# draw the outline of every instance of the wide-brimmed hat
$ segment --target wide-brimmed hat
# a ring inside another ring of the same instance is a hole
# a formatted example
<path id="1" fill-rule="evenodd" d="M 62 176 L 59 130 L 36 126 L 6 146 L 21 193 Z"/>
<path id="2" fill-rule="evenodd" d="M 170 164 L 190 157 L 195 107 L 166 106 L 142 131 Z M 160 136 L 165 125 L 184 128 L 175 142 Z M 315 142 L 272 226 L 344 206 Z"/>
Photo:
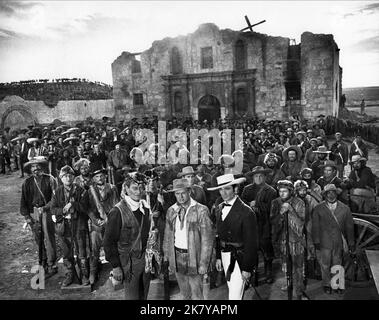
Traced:
<path id="1" fill-rule="evenodd" d="M 324 189 L 321 191 L 322 195 L 326 195 L 324 194 L 330 191 L 333 191 L 337 193 L 337 195 L 341 193 L 342 191 L 342 189 L 336 187 L 335 184 L 328 184 L 326 185 L 325 185 Z"/>
<path id="2" fill-rule="evenodd" d="M 297 159 L 301 159 L 303 153 L 301 149 L 297 146 L 296 145 L 292 145 L 283 150 L 282 155 L 284 161 L 287 161 L 288 159 L 288 152 L 291 151 L 291 150 L 296 152 L 297 154 Z"/>
<path id="3" fill-rule="evenodd" d="M 68 165 L 65 165 L 65 166 L 61 168 L 59 174 L 59 178 L 62 178 L 63 176 L 68 174 L 75 175 L 75 173 L 73 169 Z"/>
<path id="4" fill-rule="evenodd" d="M 308 129 L 306 133 L 313 133 L 313 130 L 312 129 Z"/>
<path id="5" fill-rule="evenodd" d="M 25 138 L 23 135 L 18 135 L 18 136 L 12 139 L 11 142 L 16 142 Z"/>
<path id="6" fill-rule="evenodd" d="M 316 151 L 312 151 L 315 153 L 324 154 L 328 154 L 332 152 L 328 150 L 326 146 L 322 145 L 323 146 L 319 146 Z"/>
<path id="7" fill-rule="evenodd" d="M 350 164 L 352 164 L 359 161 L 367 161 L 367 159 L 366 158 L 359 155 L 353 155 L 351 159 Z"/>
<path id="8" fill-rule="evenodd" d="M 183 178 L 179 178 L 181 179 L 177 179 L 173 180 L 173 185 L 172 189 L 171 189 L 166 192 L 173 192 L 184 189 L 191 188 L 191 187 L 188 180 Z"/>
<path id="9" fill-rule="evenodd" d="M 94 162 L 95 163 L 90 163 L 90 172 L 91 176 L 95 176 L 97 174 L 101 173 L 106 174 L 107 172 L 108 171 L 104 168 L 103 168 L 101 164 Z"/>
<path id="10" fill-rule="evenodd" d="M 243 177 L 235 179 L 234 175 L 232 174 L 223 174 L 225 175 L 218 176 L 217 179 L 217 186 L 209 188 L 207 188 L 208 191 L 212 191 L 220 189 L 224 187 L 233 185 L 240 184 L 246 181 L 246 178 Z"/>
<path id="11" fill-rule="evenodd" d="M 334 161 L 328 160 L 322 165 L 321 166 L 322 168 L 329 167 L 331 167 L 337 169 L 336 163 Z"/>
<path id="12" fill-rule="evenodd" d="M 252 171 L 248 173 L 251 175 L 253 175 L 261 173 L 266 174 L 271 172 L 272 170 L 268 168 L 264 168 L 263 166 L 256 166 L 251 170 Z"/>
<path id="13" fill-rule="evenodd" d="M 36 156 L 29 161 L 24 164 L 24 169 L 28 174 L 29 172 L 30 166 L 34 164 L 45 165 L 49 164 L 46 158 L 47 157 L 41 156 Z"/>
<path id="14" fill-rule="evenodd" d="M 302 130 L 301 130 L 297 132 L 296 131 L 296 135 L 302 134 L 300 135 L 306 136 L 306 132 Z"/>
<path id="15" fill-rule="evenodd" d="M 75 141 L 79 139 L 78 137 L 70 137 L 65 139 L 64 138 L 63 143 L 66 143 L 70 141 L 74 141 L 75 139 Z"/>
<path id="16" fill-rule="evenodd" d="M 195 171 L 192 166 L 187 166 L 182 169 L 182 171 L 177 174 L 177 177 L 180 178 L 186 175 L 194 175 L 198 173 L 198 171 Z"/>
<path id="17" fill-rule="evenodd" d="M 303 168 L 300 172 L 300 174 L 303 178 L 304 174 L 308 174 L 307 173 L 312 175 L 313 174 L 313 170 L 311 168 L 305 167 L 307 168 Z"/>
<path id="18" fill-rule="evenodd" d="M 28 138 L 27 141 L 28 144 L 31 144 L 35 142 L 39 142 L 41 140 L 35 137 L 32 138 Z"/>
<path id="19" fill-rule="evenodd" d="M 229 154 L 222 154 L 219 159 L 219 163 L 222 165 L 227 165 L 228 169 L 230 167 L 234 167 L 235 163 L 235 160 L 233 156 Z"/>

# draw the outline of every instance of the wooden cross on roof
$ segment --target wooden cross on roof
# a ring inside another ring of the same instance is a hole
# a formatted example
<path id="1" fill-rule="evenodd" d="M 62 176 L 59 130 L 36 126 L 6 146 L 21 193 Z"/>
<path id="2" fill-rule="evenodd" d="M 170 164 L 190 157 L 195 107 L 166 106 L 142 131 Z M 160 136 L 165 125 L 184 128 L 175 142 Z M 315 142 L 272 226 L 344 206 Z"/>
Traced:
<path id="1" fill-rule="evenodd" d="M 253 33 L 253 27 L 263 23 L 267 21 L 265 20 L 263 20 L 255 24 L 251 25 L 250 21 L 249 20 L 247 15 L 245 15 L 245 19 L 247 23 L 248 27 L 241 29 L 240 32 L 242 32 L 249 29 L 251 33 L 252 31 Z"/>

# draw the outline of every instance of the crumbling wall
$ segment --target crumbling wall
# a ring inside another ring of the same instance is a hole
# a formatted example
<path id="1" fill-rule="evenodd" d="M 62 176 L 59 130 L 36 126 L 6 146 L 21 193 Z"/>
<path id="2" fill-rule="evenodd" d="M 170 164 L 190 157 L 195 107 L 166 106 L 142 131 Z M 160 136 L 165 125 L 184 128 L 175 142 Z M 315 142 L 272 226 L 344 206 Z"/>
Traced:
<path id="1" fill-rule="evenodd" d="M 32 114 L 34 120 L 39 123 L 45 124 L 53 122 L 53 120 L 58 119 L 64 122 L 82 121 L 90 117 L 94 119 L 100 119 L 105 116 L 110 117 L 114 117 L 114 108 L 112 99 L 104 100 L 83 100 L 59 101 L 55 107 L 53 108 L 48 107 L 43 101 L 35 101 L 25 100 L 17 96 L 7 96 L 0 103 L 0 120 L 5 113 L 8 115 L 4 121 L 3 126 L 14 126 L 16 125 L 15 121 L 20 121 L 21 124 L 28 122 L 30 122 L 30 114 Z M 21 113 L 15 110 L 15 114 L 8 112 L 17 106 L 22 111 L 26 111 Z"/>
<path id="2" fill-rule="evenodd" d="M 337 82 L 341 83 L 339 68 L 339 57 L 338 48 L 333 38 L 333 35 L 315 34 L 308 32 L 304 32 L 301 37 L 301 51 L 302 89 L 302 104 L 304 108 L 303 114 L 307 118 L 316 118 L 319 114 L 330 115 L 335 115 L 338 110 L 339 97 L 336 98 L 335 88 Z M 339 89 L 336 94 L 339 95 Z"/>

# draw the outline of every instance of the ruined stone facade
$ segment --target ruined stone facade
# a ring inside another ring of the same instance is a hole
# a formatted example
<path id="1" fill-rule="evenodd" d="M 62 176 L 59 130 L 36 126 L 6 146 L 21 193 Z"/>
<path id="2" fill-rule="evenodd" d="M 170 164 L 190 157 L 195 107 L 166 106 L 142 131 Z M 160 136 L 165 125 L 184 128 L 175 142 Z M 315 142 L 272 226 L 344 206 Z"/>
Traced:
<path id="1" fill-rule="evenodd" d="M 180 117 L 191 116 L 196 119 L 238 118 L 255 115 L 262 118 L 284 119 L 294 112 L 305 118 L 313 118 L 320 114 L 337 116 L 339 99 L 341 92 L 341 78 L 342 72 L 339 66 L 339 50 L 331 35 L 316 35 L 309 32 L 302 33 L 301 44 L 290 44 L 290 38 L 268 36 L 253 32 L 242 33 L 228 29 L 221 30 L 215 25 L 210 23 L 201 25 L 193 34 L 155 41 L 150 49 L 138 54 L 124 52 L 112 63 L 113 91 L 116 118 L 121 119 L 157 115 L 159 119 L 167 119 L 173 116 Z"/>

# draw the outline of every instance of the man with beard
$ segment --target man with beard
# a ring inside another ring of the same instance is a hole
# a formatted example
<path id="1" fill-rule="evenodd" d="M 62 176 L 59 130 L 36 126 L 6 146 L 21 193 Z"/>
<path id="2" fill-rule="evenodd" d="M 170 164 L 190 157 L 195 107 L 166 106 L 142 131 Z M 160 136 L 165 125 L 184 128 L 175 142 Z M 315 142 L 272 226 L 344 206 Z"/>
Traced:
<path id="1" fill-rule="evenodd" d="M 265 157 L 263 163 L 264 161 L 264 166 L 270 170 L 266 175 L 266 183 L 273 187 L 276 187 L 278 181 L 284 179 L 285 177 L 283 173 L 278 165 L 279 164 L 279 160 L 277 155 L 273 153 L 268 153 Z"/>
<path id="2" fill-rule="evenodd" d="M 310 147 L 306 151 L 304 160 L 307 166 L 308 167 L 310 168 L 312 164 L 316 159 L 316 155 L 318 155 L 314 152 L 317 151 L 318 146 L 317 145 L 317 139 L 315 138 L 311 138 L 309 142 L 310 143 Z"/>
<path id="3" fill-rule="evenodd" d="M 312 179 L 313 173 L 312 169 L 308 168 L 305 168 L 300 171 L 301 179 L 307 182 L 308 188 L 308 194 L 314 198 L 317 202 L 322 202 L 321 187 Z"/>
<path id="4" fill-rule="evenodd" d="M 130 159 L 126 151 L 122 149 L 120 144 L 117 140 L 115 143 L 115 149 L 110 152 L 108 158 L 108 164 L 111 169 L 112 169 L 114 177 L 114 184 L 117 185 L 117 184 L 121 179 L 121 169 L 126 165 L 130 164 Z"/>
<path id="5" fill-rule="evenodd" d="M 88 234 L 88 225 L 87 223 L 88 217 L 86 213 L 88 206 L 88 195 L 84 189 L 73 183 L 75 175 L 73 169 L 69 166 L 65 166 L 60 170 L 59 177 L 62 181 L 62 185 L 58 187 L 52 199 L 51 204 L 52 219 L 56 224 L 56 231 L 63 253 L 63 262 L 65 269 L 65 279 L 63 280 L 62 287 L 67 287 L 75 280 L 75 262 L 74 253 L 80 260 L 81 272 L 82 276 L 80 280 L 82 285 L 88 285 L 89 281 L 88 276 L 88 257 L 89 253 Z"/>
<path id="6" fill-rule="evenodd" d="M 366 158 L 364 158 L 359 155 L 353 155 L 352 160 L 350 163 L 352 165 L 352 169 L 347 180 L 344 181 L 344 185 L 350 190 L 350 197 L 351 201 L 349 203 L 353 212 L 367 213 L 371 213 L 377 211 L 377 208 L 375 198 L 375 176 L 372 172 L 370 168 L 366 166 Z"/>
<path id="7" fill-rule="evenodd" d="M 323 175 L 317 180 L 317 184 L 321 187 L 322 191 L 326 185 L 329 184 L 333 184 L 338 188 L 342 188 L 341 183 L 342 185 L 342 181 L 337 175 L 337 168 L 334 162 L 335 161 L 326 161 L 324 165 L 323 166 Z"/>
<path id="8" fill-rule="evenodd" d="M 322 175 L 323 169 L 323 167 L 328 160 L 330 152 L 325 146 L 321 146 L 313 153 L 316 153 L 316 160 L 312 163 L 311 168 L 313 172 L 313 178 L 316 182 Z"/>
<path id="9" fill-rule="evenodd" d="M 93 150 L 90 154 L 89 159 L 90 163 L 95 165 L 98 166 L 105 168 L 107 167 L 107 157 L 104 151 L 100 149 L 99 143 L 94 143 Z"/>
<path id="10" fill-rule="evenodd" d="M 89 280 L 92 286 L 96 282 L 98 275 L 100 252 L 101 247 L 103 243 L 103 238 L 105 229 L 105 225 L 107 222 L 107 217 L 112 208 L 119 202 L 119 197 L 117 189 L 115 186 L 106 182 L 106 169 L 103 168 L 95 164 L 96 165 L 91 165 L 91 169 L 92 183 L 89 187 L 88 195 L 89 197 L 89 212 L 88 214 L 90 218 L 89 224 L 89 228 L 91 243 L 90 272 Z"/>
<path id="11" fill-rule="evenodd" d="M 365 158 L 368 159 L 368 149 L 366 144 L 362 141 L 361 135 L 358 131 L 355 135 L 355 140 L 354 138 L 353 142 L 350 147 L 349 153 L 349 157 L 350 161 L 352 160 L 352 156 L 355 155 L 360 155 L 360 156 Z"/>
<path id="12" fill-rule="evenodd" d="M 247 205 L 251 207 L 256 214 L 258 226 L 258 238 L 259 248 L 262 253 L 264 260 L 264 271 L 266 279 L 266 283 L 273 283 L 272 264 L 274 254 L 271 239 L 271 233 L 270 216 L 271 202 L 277 197 L 277 193 L 275 189 L 266 183 L 266 175 L 271 169 L 266 169 L 260 166 L 255 166 L 251 172 L 253 183 L 246 186 L 243 190 L 241 198 Z"/>
<path id="13" fill-rule="evenodd" d="M 316 206 L 313 211 L 312 222 L 312 237 L 316 251 L 316 255 L 321 267 L 322 281 L 324 292 L 330 294 L 332 292 L 330 283 L 331 279 L 331 267 L 335 265 L 342 265 L 343 252 L 354 252 L 354 224 L 352 215 L 349 207 L 337 200 L 337 187 L 333 184 L 329 184 L 324 187 L 323 193 L 325 200 Z M 340 294 L 342 289 L 337 289 Z"/>
<path id="14" fill-rule="evenodd" d="M 84 189 L 88 190 L 89 187 L 91 183 L 90 168 L 89 169 L 90 161 L 84 158 L 79 159 L 74 165 L 74 170 L 78 172 L 79 170 L 80 175 L 76 176 L 74 180 L 74 183 L 78 185 Z"/>
<path id="15" fill-rule="evenodd" d="M 305 263 L 305 271 L 304 273 L 307 278 L 309 276 L 308 259 L 310 263 L 314 261 L 315 255 L 315 251 L 312 238 L 312 216 L 314 208 L 320 203 L 313 197 L 309 193 L 309 187 L 308 183 L 304 180 L 297 180 L 294 185 L 295 191 L 295 196 L 304 201 L 305 205 L 304 233 L 306 245 L 305 246 L 304 258 L 306 262 Z M 306 278 L 305 281 L 306 284 Z"/>
<path id="16" fill-rule="evenodd" d="M 335 135 L 336 140 L 332 145 L 330 151 L 331 149 L 331 153 L 330 160 L 336 161 L 337 166 L 338 175 L 341 179 L 343 177 L 344 169 L 344 168 L 348 163 L 348 157 L 349 153 L 347 144 L 346 143 L 342 141 L 342 134 L 338 131 Z M 335 160 L 338 159 L 338 161 Z"/>
<path id="17" fill-rule="evenodd" d="M 286 264 L 287 255 L 290 254 L 292 262 L 293 291 L 297 300 L 302 300 L 304 296 L 304 280 L 303 276 L 304 260 L 305 238 L 303 231 L 304 230 L 305 216 L 305 206 L 304 201 L 295 196 L 294 191 L 294 186 L 292 182 L 288 180 L 279 180 L 278 185 L 279 197 L 272 202 L 271 211 L 270 215 L 272 228 L 272 240 L 275 248 L 279 250 L 282 261 L 282 268 L 283 272 L 287 273 L 287 262 Z M 287 243 L 286 220 L 285 215 L 288 214 L 288 223 L 289 253 L 287 251 Z"/>
<path id="18" fill-rule="evenodd" d="M 290 147 L 286 148 L 283 152 L 283 162 L 280 168 L 286 178 L 287 179 L 291 179 L 289 180 L 295 181 L 300 178 L 300 172 L 305 166 L 304 162 L 302 160 L 301 162 L 302 153 L 301 149 L 297 146 L 291 145 Z"/>
<path id="19" fill-rule="evenodd" d="M 223 201 L 217 206 L 215 211 L 216 217 L 216 268 L 218 272 L 224 270 L 229 291 L 229 300 L 241 300 L 244 292 L 245 286 L 250 280 L 252 274 L 257 266 L 258 260 L 258 232 L 256 218 L 256 214 L 238 196 L 238 185 L 244 182 L 246 178 L 241 178 L 235 179 L 233 174 L 227 174 L 217 177 L 217 186 L 208 190 L 219 190 L 221 196 Z"/>
<path id="20" fill-rule="evenodd" d="M 145 254 L 151 222 L 147 203 L 142 198 L 145 188 L 144 176 L 137 172 L 129 174 L 124 183 L 120 201 L 112 208 L 107 217 L 108 221 L 105 226 L 104 240 L 103 244 L 106 258 L 110 263 L 113 269 L 113 278 L 117 281 L 124 281 L 125 297 L 128 300 L 147 300 L 150 283 L 150 278 L 149 274 L 145 272 Z"/>
<path id="21" fill-rule="evenodd" d="M 33 232 L 36 242 L 42 252 L 40 252 L 40 265 L 43 265 L 46 271 L 45 275 L 50 276 L 57 273 L 56 256 L 56 246 L 54 228 L 54 224 L 50 212 L 51 199 L 57 187 L 57 181 L 50 175 L 43 173 L 42 168 L 44 165 L 46 168 L 48 161 L 43 157 L 37 157 L 24 165 L 25 173 L 29 173 L 33 174 L 25 180 L 22 186 L 21 202 L 20 207 L 20 212 L 24 217 Z"/>

